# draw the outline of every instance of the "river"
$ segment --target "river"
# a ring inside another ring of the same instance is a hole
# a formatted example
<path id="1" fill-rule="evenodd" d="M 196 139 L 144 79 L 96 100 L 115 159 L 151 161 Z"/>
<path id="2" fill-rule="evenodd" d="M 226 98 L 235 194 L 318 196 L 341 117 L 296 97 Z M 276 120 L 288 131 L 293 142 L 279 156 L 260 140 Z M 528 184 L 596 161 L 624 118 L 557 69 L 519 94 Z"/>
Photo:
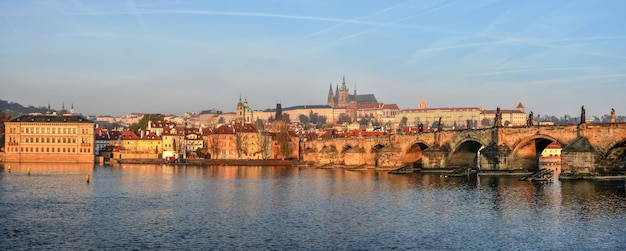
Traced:
<path id="1" fill-rule="evenodd" d="M 405 175 L 393 175 L 374 170 L 362 171 L 285 167 L 210 167 L 147 165 L 100 166 L 75 164 L 2 164 L 0 170 L 0 250 L 30 249 L 79 250 L 135 250 L 139 249 L 164 250 L 338 250 L 372 249 L 465 250 L 626 250 L 626 184 L 624 180 L 556 180 L 551 183 L 536 183 L 518 180 L 520 176 L 493 176 L 475 175 L 457 178 L 447 178 L 438 173 L 417 173 Z"/>

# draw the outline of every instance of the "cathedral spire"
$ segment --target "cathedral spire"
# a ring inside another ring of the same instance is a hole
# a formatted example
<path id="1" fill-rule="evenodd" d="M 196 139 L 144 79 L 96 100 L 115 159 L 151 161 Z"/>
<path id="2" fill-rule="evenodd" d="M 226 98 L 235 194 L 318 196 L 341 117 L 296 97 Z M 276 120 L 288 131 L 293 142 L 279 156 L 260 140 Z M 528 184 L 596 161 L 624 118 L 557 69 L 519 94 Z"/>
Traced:
<path id="1" fill-rule="evenodd" d="M 343 76 L 342 86 L 341 89 L 342 91 L 346 91 L 347 89 L 345 81 L 345 76 Z"/>

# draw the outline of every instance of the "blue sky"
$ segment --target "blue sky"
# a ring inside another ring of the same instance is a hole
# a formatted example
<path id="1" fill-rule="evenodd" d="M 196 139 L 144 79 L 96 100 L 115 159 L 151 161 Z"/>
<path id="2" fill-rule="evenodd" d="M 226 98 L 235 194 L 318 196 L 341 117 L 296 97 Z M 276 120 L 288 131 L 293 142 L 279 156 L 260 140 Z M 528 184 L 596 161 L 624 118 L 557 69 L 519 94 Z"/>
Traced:
<path id="1" fill-rule="evenodd" d="M 512 109 L 520 102 L 536 114 L 579 115 L 581 105 L 585 105 L 588 114 L 600 116 L 615 108 L 618 115 L 626 114 L 626 1 L 543 1 L 421 1 L 264 1 L 141 1 L 137 0 L 119 1 L 24 1 L 0 0 L 0 99 L 36 106 L 73 106 L 84 115 L 120 115 L 136 112 L 154 112 L 180 114 L 214 108 L 227 112 L 234 111 L 239 97 L 246 98 L 253 109 L 273 108 L 278 101 L 284 106 L 325 104 L 330 83 L 334 86 L 344 77 L 351 91 L 356 87 L 358 94 L 375 94 L 380 102 L 398 104 L 401 109 L 417 107 L 419 97 L 427 99 L 430 107 L 475 107 Z"/>

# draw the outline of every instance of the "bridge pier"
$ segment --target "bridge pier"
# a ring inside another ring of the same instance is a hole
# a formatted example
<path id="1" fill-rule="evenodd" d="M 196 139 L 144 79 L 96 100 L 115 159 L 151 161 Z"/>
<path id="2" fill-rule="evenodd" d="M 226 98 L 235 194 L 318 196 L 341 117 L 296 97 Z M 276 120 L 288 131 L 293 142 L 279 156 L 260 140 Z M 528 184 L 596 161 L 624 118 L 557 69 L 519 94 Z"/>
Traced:
<path id="1" fill-rule="evenodd" d="M 588 174 L 595 171 L 596 165 L 596 151 L 590 143 L 588 139 L 583 137 L 580 137 L 570 144 L 566 146 L 562 149 L 561 155 L 561 159 L 563 172 L 575 173 L 580 174 Z"/>
<path id="2" fill-rule="evenodd" d="M 423 151 L 422 158 L 422 164 L 423 168 L 427 169 L 431 169 L 446 168 L 446 160 L 448 155 L 450 151 L 449 150 L 439 146 L 434 146 Z"/>
<path id="3" fill-rule="evenodd" d="M 480 155 L 479 164 L 481 170 L 506 170 L 510 169 L 508 165 L 508 158 L 511 154 L 511 149 L 503 145 L 499 146 L 492 142 L 491 144 L 485 147 L 480 151 Z"/>

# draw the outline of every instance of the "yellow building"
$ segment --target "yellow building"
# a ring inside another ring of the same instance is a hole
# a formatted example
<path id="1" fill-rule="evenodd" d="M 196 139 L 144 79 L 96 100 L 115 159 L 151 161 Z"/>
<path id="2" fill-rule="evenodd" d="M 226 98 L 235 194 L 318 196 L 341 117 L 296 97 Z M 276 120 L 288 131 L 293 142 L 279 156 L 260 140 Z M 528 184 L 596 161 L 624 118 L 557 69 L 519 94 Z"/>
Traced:
<path id="1" fill-rule="evenodd" d="M 5 122 L 5 156 L 4 160 L 7 162 L 51 162 L 94 163 L 94 122 L 77 115 L 65 114 L 67 115 L 57 115 L 49 114 L 45 115 L 37 114 L 19 116 L 9 121 Z"/>
<path id="2" fill-rule="evenodd" d="M 404 119 L 406 122 L 405 126 L 417 127 L 421 123 L 426 129 L 438 125 L 434 122 L 438 122 L 440 118 L 444 128 L 458 129 L 467 127 L 468 119 L 471 128 L 475 128 L 478 123 L 482 109 L 477 107 L 461 107 L 457 108 L 430 108 L 406 109 L 402 110 L 397 114 L 395 122 L 396 124 L 400 124 Z"/>

